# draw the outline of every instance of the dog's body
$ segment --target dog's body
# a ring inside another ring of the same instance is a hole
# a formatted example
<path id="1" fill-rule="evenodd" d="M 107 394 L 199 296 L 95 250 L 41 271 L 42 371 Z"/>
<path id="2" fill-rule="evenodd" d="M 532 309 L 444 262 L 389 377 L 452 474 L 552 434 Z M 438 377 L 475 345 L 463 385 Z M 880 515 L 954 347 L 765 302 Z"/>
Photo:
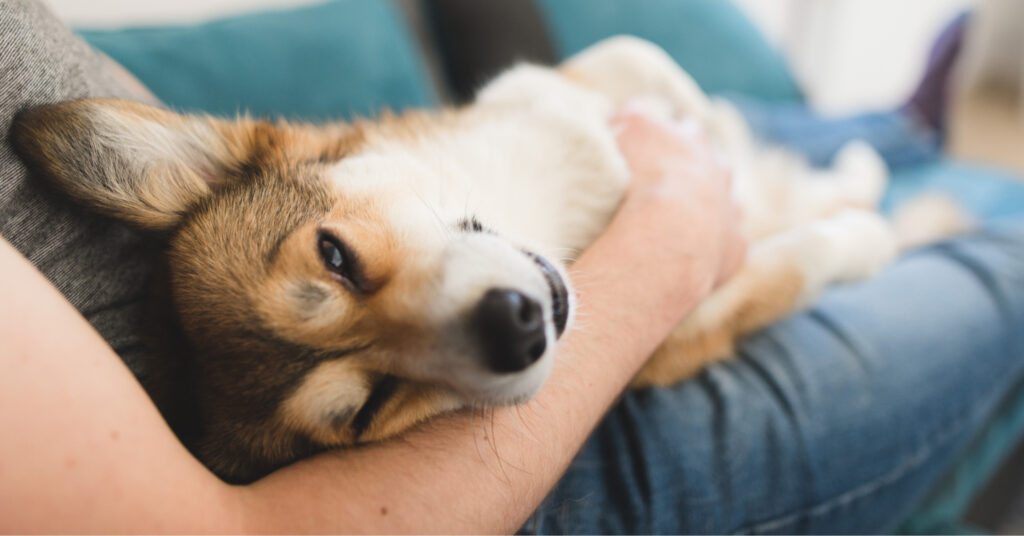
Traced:
<path id="1" fill-rule="evenodd" d="M 515 67 L 487 86 L 473 105 L 458 110 L 387 117 L 378 122 L 311 126 L 186 117 L 122 101 L 85 100 L 31 110 L 19 117 L 12 135 L 20 155 L 60 190 L 97 210 L 170 237 L 168 250 L 169 300 L 187 346 L 180 355 L 191 367 L 201 422 L 195 435 L 184 439 L 202 460 L 224 478 L 243 482 L 319 449 L 388 438 L 429 417 L 461 407 L 515 404 L 529 399 L 543 384 L 551 367 L 556 339 L 571 321 L 572 299 L 560 261 L 586 248 L 608 224 L 628 184 L 629 172 L 608 122 L 624 99 L 650 96 L 667 114 L 699 120 L 736 170 L 736 195 L 746 211 L 746 231 L 753 244 L 742 271 L 694 311 L 674 332 L 635 381 L 638 386 L 676 383 L 714 359 L 730 355 L 737 338 L 786 314 L 810 300 L 828 284 L 872 276 L 897 250 L 895 234 L 874 209 L 884 186 L 885 170 L 872 152 L 861 145 L 846 150 L 828 177 L 820 177 L 791 157 L 754 148 L 740 119 L 724 105 L 710 103 L 694 84 L 657 46 L 631 38 L 615 38 L 592 47 L 556 70 L 530 66 Z"/>

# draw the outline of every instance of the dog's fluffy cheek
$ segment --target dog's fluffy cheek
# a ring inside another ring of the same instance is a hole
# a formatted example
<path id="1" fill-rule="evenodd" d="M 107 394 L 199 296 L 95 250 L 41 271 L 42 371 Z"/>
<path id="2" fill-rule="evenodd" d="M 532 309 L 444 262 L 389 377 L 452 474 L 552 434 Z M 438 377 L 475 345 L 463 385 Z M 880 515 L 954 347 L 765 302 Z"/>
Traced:
<path id="1" fill-rule="evenodd" d="M 322 444 L 334 445 L 351 443 L 354 439 L 349 424 L 361 405 L 369 395 L 371 386 L 366 374 L 356 361 L 343 358 L 322 363 L 306 374 L 297 387 L 281 406 L 279 417 L 285 427 L 305 435 Z"/>
<path id="2" fill-rule="evenodd" d="M 358 308 L 328 282 L 318 280 L 278 278 L 269 280 L 257 291 L 257 295 L 252 301 L 258 305 L 261 319 L 267 327 L 288 340 L 308 346 L 326 349 L 348 347 L 357 344 L 345 335 L 354 333 L 353 327 L 360 319 Z"/>

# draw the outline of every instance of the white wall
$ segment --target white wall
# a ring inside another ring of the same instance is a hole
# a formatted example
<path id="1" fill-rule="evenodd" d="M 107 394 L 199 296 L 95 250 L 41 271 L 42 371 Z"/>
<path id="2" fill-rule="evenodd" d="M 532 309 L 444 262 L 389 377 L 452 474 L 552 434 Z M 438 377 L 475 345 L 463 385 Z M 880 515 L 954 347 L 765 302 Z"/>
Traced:
<path id="1" fill-rule="evenodd" d="M 786 34 L 792 20 L 792 12 L 802 0 L 732 0 L 740 9 L 746 12 L 747 16 L 756 23 L 772 44 L 778 47 L 782 46 Z"/>
<path id="2" fill-rule="evenodd" d="M 73 25 L 81 27 L 104 28 L 131 25 L 137 25 L 197 22 L 211 18 L 272 7 L 311 4 L 321 0 L 43 0 L 59 16 Z"/>
<path id="3" fill-rule="evenodd" d="M 947 22 L 960 12 L 976 4 L 976 0 L 734 0 L 761 28 L 772 42 L 783 51 L 814 106 L 822 112 L 838 114 L 897 106 L 907 98 L 922 74 L 930 45 Z"/>

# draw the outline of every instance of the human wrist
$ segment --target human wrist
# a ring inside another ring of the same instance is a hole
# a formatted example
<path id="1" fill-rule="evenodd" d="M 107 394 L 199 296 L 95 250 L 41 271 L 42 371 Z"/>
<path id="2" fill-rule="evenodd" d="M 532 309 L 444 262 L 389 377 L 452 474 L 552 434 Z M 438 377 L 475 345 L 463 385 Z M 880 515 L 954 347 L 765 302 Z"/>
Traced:
<path id="1" fill-rule="evenodd" d="M 578 292 L 603 292 L 613 295 L 618 308 L 648 322 L 658 319 L 666 333 L 700 301 L 710 294 L 716 279 L 719 257 L 718 246 L 706 227 L 695 222 L 687 231 L 675 232 L 664 227 L 661 209 L 653 209 L 650 202 L 630 203 L 626 201 L 603 234 L 578 258 L 571 271 Z M 677 204 L 669 210 L 681 210 Z"/>

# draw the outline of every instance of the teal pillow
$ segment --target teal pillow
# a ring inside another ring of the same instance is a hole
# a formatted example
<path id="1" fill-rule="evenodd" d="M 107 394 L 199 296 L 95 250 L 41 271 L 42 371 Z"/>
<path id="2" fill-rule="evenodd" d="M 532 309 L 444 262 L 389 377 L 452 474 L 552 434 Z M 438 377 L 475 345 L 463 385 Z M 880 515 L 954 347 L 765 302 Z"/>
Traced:
<path id="1" fill-rule="evenodd" d="M 771 47 L 753 24 L 731 2 L 720 0 L 536 0 L 546 18 L 555 43 L 563 57 L 570 55 L 601 39 L 618 34 L 631 34 L 650 40 L 665 48 L 707 93 L 740 93 L 771 101 L 793 101 L 802 99 L 801 92 L 779 53 Z"/>
<path id="2" fill-rule="evenodd" d="M 231 116 L 244 111 L 256 116 L 278 116 L 313 120 L 374 115 L 386 107 L 395 110 L 433 105 L 437 101 L 419 57 L 419 52 L 399 10 L 391 1 L 369 0 L 340 0 L 297 9 L 248 14 L 189 26 L 146 27 L 108 31 L 80 31 L 83 38 L 125 66 L 167 104 L 176 109 Z"/>

